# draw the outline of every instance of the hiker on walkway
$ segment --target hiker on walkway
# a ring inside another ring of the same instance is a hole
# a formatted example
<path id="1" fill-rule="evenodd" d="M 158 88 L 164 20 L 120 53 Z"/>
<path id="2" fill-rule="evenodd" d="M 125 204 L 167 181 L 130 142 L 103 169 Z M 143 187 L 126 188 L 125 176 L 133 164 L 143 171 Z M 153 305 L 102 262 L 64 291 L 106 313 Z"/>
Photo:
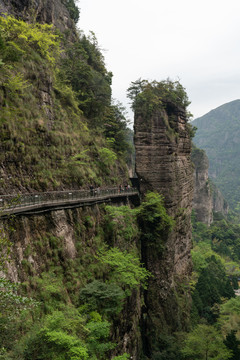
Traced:
<path id="1" fill-rule="evenodd" d="M 93 196 L 94 194 L 94 189 L 93 185 L 90 185 L 89 189 L 90 187 L 90 196 Z"/>

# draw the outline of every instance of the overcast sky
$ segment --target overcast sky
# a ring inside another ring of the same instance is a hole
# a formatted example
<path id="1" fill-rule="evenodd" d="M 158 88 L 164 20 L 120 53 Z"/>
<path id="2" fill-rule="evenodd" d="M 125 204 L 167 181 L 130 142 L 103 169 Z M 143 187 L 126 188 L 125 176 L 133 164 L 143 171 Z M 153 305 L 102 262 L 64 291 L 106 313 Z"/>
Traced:
<path id="1" fill-rule="evenodd" d="M 79 28 L 87 34 L 91 29 L 96 35 L 100 46 L 103 50 L 106 65 L 108 70 L 113 72 L 113 96 L 129 109 L 129 101 L 126 97 L 126 90 L 131 82 L 140 78 L 144 79 L 161 81 L 169 77 L 172 80 L 179 80 L 186 89 L 189 98 L 192 103 L 189 108 L 196 118 L 225 103 L 240 98 L 240 0 L 234 0 L 135 0 L 79 0 L 80 14 Z M 132 120 L 133 115 L 130 111 L 128 117 Z"/>

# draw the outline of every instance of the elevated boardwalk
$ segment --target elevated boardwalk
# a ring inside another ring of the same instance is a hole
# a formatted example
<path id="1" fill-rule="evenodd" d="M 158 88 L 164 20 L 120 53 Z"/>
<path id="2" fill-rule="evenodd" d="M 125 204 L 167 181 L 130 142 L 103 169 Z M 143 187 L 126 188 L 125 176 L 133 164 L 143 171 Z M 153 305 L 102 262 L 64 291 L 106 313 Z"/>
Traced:
<path id="1" fill-rule="evenodd" d="M 48 211 L 94 205 L 94 204 L 107 202 L 120 201 L 121 197 L 124 201 L 129 197 L 138 197 L 139 193 L 135 188 L 125 189 L 121 191 L 115 187 L 116 188 L 88 190 L 74 190 L 55 192 L 33 193 L 9 195 L 0 195 L 0 217 L 5 217 L 9 215 L 30 215 L 43 213 Z"/>

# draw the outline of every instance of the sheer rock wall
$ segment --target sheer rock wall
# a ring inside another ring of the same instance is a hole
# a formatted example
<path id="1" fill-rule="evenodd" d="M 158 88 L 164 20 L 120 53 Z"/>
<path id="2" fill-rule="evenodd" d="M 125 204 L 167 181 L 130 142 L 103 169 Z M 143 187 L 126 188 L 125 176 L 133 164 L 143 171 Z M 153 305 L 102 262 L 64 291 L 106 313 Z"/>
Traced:
<path id="1" fill-rule="evenodd" d="M 193 204 L 193 208 L 195 211 L 197 221 L 202 222 L 208 225 L 212 224 L 213 218 L 213 202 L 211 190 L 209 182 L 208 175 L 209 162 L 205 152 L 202 150 L 195 148 L 192 154 L 192 160 L 194 164 L 195 169 L 194 174 L 195 186 Z"/>
<path id="2" fill-rule="evenodd" d="M 69 13 L 67 9 L 61 0 L 0 0 L 0 13 L 7 13 L 19 17 L 25 21 L 33 19 L 40 23 L 52 24 L 58 28 L 61 32 L 63 32 L 70 29 L 71 31 L 75 32 L 74 24 L 70 17 Z"/>
<path id="3" fill-rule="evenodd" d="M 166 240 L 166 247 L 162 254 L 158 256 L 149 247 L 142 245 L 143 258 L 147 267 L 155 275 L 151 278 L 146 296 L 146 313 L 144 318 L 146 354 L 152 354 L 160 342 L 162 334 L 184 329 L 188 326 L 189 310 L 191 301 L 189 289 L 186 284 L 192 268 L 190 252 L 191 248 L 191 216 L 193 192 L 193 169 L 191 159 L 191 142 L 184 110 L 172 106 L 170 111 L 160 109 L 147 121 L 141 115 L 135 116 L 135 127 L 136 170 L 140 183 L 140 190 L 142 194 L 148 191 L 156 191 L 164 196 L 167 211 L 175 220 L 175 227 Z"/>
<path id="4" fill-rule="evenodd" d="M 209 161 L 207 156 L 204 150 L 194 147 L 192 154 L 192 160 L 195 168 L 194 175 L 195 186 L 194 188 L 193 209 L 195 210 L 196 220 L 204 223 L 209 226 L 213 221 L 213 212 L 221 213 L 224 217 L 228 213 L 229 207 L 223 196 L 220 191 L 215 184 L 210 181 L 208 175 Z"/>
<path id="5" fill-rule="evenodd" d="M 213 210 L 214 212 L 218 212 L 224 215 L 227 215 L 229 211 L 229 205 L 218 188 L 217 189 L 216 185 L 211 184 L 212 186 L 212 190 L 213 206 Z"/>

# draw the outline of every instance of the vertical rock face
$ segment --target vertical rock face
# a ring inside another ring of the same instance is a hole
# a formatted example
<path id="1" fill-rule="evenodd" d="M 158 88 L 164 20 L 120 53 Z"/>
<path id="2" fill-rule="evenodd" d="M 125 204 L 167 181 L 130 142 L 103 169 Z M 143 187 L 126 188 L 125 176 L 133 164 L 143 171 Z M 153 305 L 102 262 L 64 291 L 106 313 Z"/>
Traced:
<path id="1" fill-rule="evenodd" d="M 146 296 L 146 302 L 145 331 L 146 353 L 151 354 L 156 350 L 163 334 L 186 328 L 189 316 L 190 298 L 189 291 L 186 286 L 186 281 L 191 272 L 191 259 L 190 255 L 191 245 L 191 213 L 193 193 L 193 171 L 190 154 L 191 150 L 191 144 L 185 112 L 176 106 L 171 105 L 168 110 L 160 109 L 147 121 L 140 116 L 135 116 L 136 171 L 140 181 L 141 194 L 147 191 L 156 191 L 164 196 L 167 212 L 175 219 L 175 226 L 172 232 L 168 235 L 163 253 L 159 256 L 149 247 L 143 245 L 143 258 L 148 269 L 152 272 L 153 276 L 150 282 Z"/>
<path id="2" fill-rule="evenodd" d="M 212 185 L 212 191 L 213 207 L 213 211 L 215 212 L 219 212 L 224 215 L 227 215 L 229 210 L 229 206 L 227 202 L 224 198 L 222 194 L 218 188 L 214 184 L 210 184 Z"/>
<path id="3" fill-rule="evenodd" d="M 74 31 L 74 26 L 68 11 L 64 5 L 61 0 L 0 0 L 0 13 L 8 13 L 15 16 L 19 17 L 27 21 L 33 18 L 38 22 L 43 23 L 52 24 L 58 28 L 62 32 L 69 29 Z"/>
<path id="4" fill-rule="evenodd" d="M 194 175 L 195 185 L 193 203 L 193 209 L 195 210 L 196 220 L 204 223 L 209 226 L 213 220 L 213 212 L 217 212 L 223 215 L 227 215 L 229 208 L 228 204 L 219 190 L 214 183 L 210 182 L 208 175 L 209 161 L 207 156 L 204 150 L 194 147 L 192 154 L 192 160 L 195 168 Z"/>
<path id="5" fill-rule="evenodd" d="M 197 221 L 202 222 L 208 225 L 212 224 L 213 218 L 213 206 L 212 195 L 209 183 L 208 174 L 209 162 L 206 154 L 204 151 L 194 147 L 192 154 L 192 159 L 195 169 L 194 176 L 195 182 L 195 186 L 193 204 L 193 208 L 195 211 Z"/>

